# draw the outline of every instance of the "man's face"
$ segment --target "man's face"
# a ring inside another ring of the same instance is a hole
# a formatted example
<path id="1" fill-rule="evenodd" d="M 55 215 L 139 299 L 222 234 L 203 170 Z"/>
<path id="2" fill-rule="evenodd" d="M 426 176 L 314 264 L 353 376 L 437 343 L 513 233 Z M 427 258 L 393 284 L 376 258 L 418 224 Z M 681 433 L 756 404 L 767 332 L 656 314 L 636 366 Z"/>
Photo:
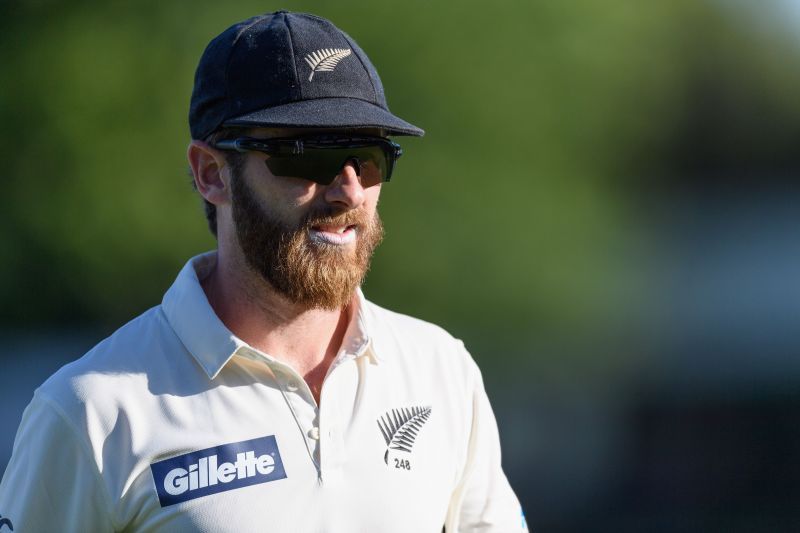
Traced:
<path id="1" fill-rule="evenodd" d="M 383 227 L 376 209 L 381 185 L 363 189 L 352 166 L 346 165 L 333 183 L 326 186 L 297 178 L 273 176 L 264 163 L 266 156 L 259 153 L 247 153 L 243 168 L 231 176 L 232 214 L 236 235 L 247 264 L 276 290 L 289 300 L 309 308 L 340 309 L 349 303 L 356 289 L 364 280 L 373 252 L 383 237 Z M 257 134 L 259 130 L 251 136 L 260 138 L 283 136 L 273 132 Z"/>

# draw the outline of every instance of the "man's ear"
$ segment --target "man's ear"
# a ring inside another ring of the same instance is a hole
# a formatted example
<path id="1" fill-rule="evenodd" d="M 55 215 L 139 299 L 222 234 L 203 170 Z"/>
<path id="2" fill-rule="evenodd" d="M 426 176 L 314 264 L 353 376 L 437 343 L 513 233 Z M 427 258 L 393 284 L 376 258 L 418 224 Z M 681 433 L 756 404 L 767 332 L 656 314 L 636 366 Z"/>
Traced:
<path id="1" fill-rule="evenodd" d="M 230 202 L 228 182 L 229 174 L 222 171 L 226 166 L 226 160 L 223 152 L 212 147 L 207 143 L 194 139 L 187 148 L 187 156 L 193 176 L 196 189 L 210 204 L 220 205 Z"/>

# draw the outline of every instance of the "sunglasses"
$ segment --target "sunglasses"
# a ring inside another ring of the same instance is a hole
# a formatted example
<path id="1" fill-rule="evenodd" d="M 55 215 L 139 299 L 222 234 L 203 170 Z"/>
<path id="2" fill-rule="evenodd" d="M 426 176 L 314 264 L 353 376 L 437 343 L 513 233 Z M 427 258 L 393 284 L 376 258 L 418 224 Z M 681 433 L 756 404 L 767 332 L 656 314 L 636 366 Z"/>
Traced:
<path id="1" fill-rule="evenodd" d="M 324 185 L 332 183 L 345 164 L 352 161 L 364 189 L 389 180 L 396 161 L 402 154 L 402 149 L 398 144 L 381 137 L 313 137 L 305 138 L 266 139 L 244 137 L 236 139 L 217 141 L 215 147 L 222 150 L 234 150 L 239 152 L 258 151 L 270 156 L 264 162 L 274 176 L 302 178 Z"/>

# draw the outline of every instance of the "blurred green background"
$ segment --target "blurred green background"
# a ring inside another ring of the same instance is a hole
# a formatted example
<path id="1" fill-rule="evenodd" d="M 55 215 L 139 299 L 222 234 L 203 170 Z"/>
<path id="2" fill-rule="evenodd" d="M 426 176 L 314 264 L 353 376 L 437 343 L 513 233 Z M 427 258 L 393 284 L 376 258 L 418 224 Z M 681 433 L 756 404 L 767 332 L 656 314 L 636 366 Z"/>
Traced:
<path id="1" fill-rule="evenodd" d="M 364 292 L 378 304 L 441 324 L 466 342 L 481 366 L 502 428 L 506 467 L 534 530 L 547 531 L 792 531 L 800 522 L 800 437 L 798 289 L 800 86 L 800 2 L 727 0 L 520 2 L 314 2 L 104 1 L 0 1 L 0 154 L 3 165 L 0 290 L 3 345 L 0 418 L 10 437 L 0 447 L 1 467 L 22 409 L 39 381 L 123 323 L 158 302 L 188 257 L 214 247 L 186 170 L 187 118 L 194 68 L 207 42 L 230 24 L 258 13 L 284 8 L 324 15 L 355 38 L 379 70 L 392 112 L 428 131 L 424 139 L 399 139 L 406 152 L 381 198 L 387 238 L 377 252 Z"/>

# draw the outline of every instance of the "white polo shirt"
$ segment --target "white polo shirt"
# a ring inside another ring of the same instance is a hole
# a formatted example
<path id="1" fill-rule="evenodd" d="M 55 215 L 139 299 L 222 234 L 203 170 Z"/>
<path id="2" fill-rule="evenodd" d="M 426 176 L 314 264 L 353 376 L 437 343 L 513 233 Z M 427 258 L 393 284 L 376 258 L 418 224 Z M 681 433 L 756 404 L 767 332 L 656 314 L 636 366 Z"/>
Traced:
<path id="1" fill-rule="evenodd" d="M 11 459 L 0 486 L 0 516 L 12 522 L 15 532 L 74 531 L 342 532 L 405 532 L 478 531 L 527 531 L 520 506 L 501 469 L 497 427 L 476 366 L 462 344 L 437 326 L 380 308 L 357 295 L 342 348 L 325 378 L 319 406 L 301 376 L 276 358 L 249 346 L 230 332 L 214 314 L 198 281 L 210 272 L 217 257 L 213 252 L 190 259 L 159 305 L 130 322 L 77 361 L 61 369 L 37 389 L 18 430 Z"/>

